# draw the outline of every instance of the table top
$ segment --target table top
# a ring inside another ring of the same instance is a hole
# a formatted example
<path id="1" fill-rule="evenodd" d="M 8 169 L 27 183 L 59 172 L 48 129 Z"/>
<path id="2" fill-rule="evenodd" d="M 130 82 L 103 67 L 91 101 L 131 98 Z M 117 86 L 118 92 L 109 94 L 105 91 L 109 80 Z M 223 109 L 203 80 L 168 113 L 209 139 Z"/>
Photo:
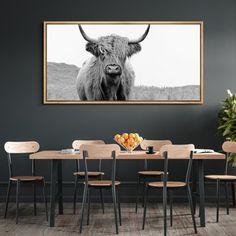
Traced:
<path id="1" fill-rule="evenodd" d="M 52 159 L 59 160 L 71 160 L 82 159 L 82 155 L 79 153 L 67 154 L 69 153 L 63 153 L 59 150 L 43 150 L 45 151 L 40 151 L 36 153 L 32 154 L 30 154 L 30 159 L 45 160 L 54 160 Z M 130 153 L 122 150 L 116 158 L 118 160 L 139 160 L 148 159 L 150 160 L 163 159 L 160 154 L 161 153 L 157 152 L 154 154 L 148 154 L 147 155 L 145 151 L 134 151 Z M 225 154 L 224 154 L 216 152 L 212 153 L 197 153 L 193 155 L 193 159 L 202 160 L 224 160 L 225 158 Z M 182 158 L 171 158 L 173 159 L 177 159 L 178 160 Z M 96 159 L 94 158 L 89 158 L 92 159 Z M 105 158 L 103 159 L 107 159 L 109 158 Z"/>

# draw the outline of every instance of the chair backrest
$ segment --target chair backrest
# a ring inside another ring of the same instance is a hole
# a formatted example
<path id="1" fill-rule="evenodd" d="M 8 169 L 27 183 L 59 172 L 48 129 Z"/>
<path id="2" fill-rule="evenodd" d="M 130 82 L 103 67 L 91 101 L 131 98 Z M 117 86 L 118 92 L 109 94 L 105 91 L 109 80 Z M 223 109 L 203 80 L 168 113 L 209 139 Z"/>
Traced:
<path id="1" fill-rule="evenodd" d="M 168 159 L 173 159 L 177 158 L 182 159 L 188 159 L 190 158 L 190 154 L 195 148 L 193 144 L 185 144 L 183 145 L 167 145 L 163 146 L 160 150 L 161 155 L 163 155 L 166 151 L 167 153 Z"/>
<path id="2" fill-rule="evenodd" d="M 85 144 L 80 146 L 80 150 L 82 153 L 84 162 L 85 170 L 85 178 L 86 186 L 88 183 L 88 169 L 87 160 L 91 158 L 94 159 L 108 159 L 112 160 L 112 183 L 113 187 L 115 186 L 116 166 L 116 157 L 119 153 L 120 151 L 120 147 L 116 144 L 91 144 L 89 145 Z"/>
<path id="3" fill-rule="evenodd" d="M 80 146 L 80 151 L 85 155 L 84 158 L 103 159 L 105 158 L 106 159 L 110 158 L 113 159 L 112 153 L 115 152 L 116 157 L 118 155 L 120 151 L 120 147 L 116 144 L 84 144 Z M 85 153 L 86 151 L 86 155 Z"/>
<path id="4" fill-rule="evenodd" d="M 102 140 L 74 140 L 72 144 L 73 149 L 80 149 L 80 146 L 84 144 L 104 144 L 106 143 Z"/>
<path id="5" fill-rule="evenodd" d="M 223 151 L 229 153 L 236 153 L 236 141 L 225 141 L 222 146 Z"/>
<path id="6" fill-rule="evenodd" d="M 223 151 L 227 153 L 225 163 L 225 172 L 224 172 L 227 176 L 228 172 L 228 166 L 229 160 L 228 158 L 231 153 L 236 153 L 236 141 L 225 141 L 222 146 Z"/>
<path id="7" fill-rule="evenodd" d="M 79 150 L 81 145 L 98 144 L 104 144 L 106 143 L 102 140 L 75 140 L 72 142 L 72 146 L 74 150 L 75 149 Z M 77 172 L 80 171 L 80 164 L 79 160 L 75 160 L 76 166 L 76 170 Z M 99 159 L 98 170 L 99 171 L 101 171 L 102 167 L 101 159 L 100 161 Z"/>
<path id="8" fill-rule="evenodd" d="M 185 178 L 185 181 L 188 185 L 189 183 L 191 172 L 193 151 L 195 148 L 193 144 L 185 144 L 183 145 L 166 145 L 162 147 L 160 151 L 161 155 L 165 158 L 164 165 L 164 171 L 163 180 L 165 183 L 166 185 L 168 174 L 168 159 L 177 159 L 175 158 L 182 159 L 188 159 L 188 165 Z"/>
<path id="9" fill-rule="evenodd" d="M 4 148 L 8 155 L 8 160 L 9 176 L 12 177 L 13 175 L 12 162 L 11 157 L 12 155 L 10 154 L 27 154 L 34 153 L 38 151 L 40 147 L 39 143 L 35 141 L 19 141 L 15 142 L 9 141 L 5 143 Z M 35 175 L 35 160 L 31 160 L 32 166 L 32 175 Z"/>
<path id="10" fill-rule="evenodd" d="M 171 144 L 173 143 L 169 140 L 147 140 L 145 139 L 141 142 L 140 147 L 144 150 L 148 150 L 146 149 L 150 146 L 153 146 L 153 150 L 155 151 L 159 151 L 162 146 Z"/>
<path id="11" fill-rule="evenodd" d="M 25 154 L 29 153 L 33 153 L 38 151 L 40 147 L 39 143 L 38 143 L 35 141 L 26 141 L 20 142 L 22 141 L 15 142 L 11 142 L 9 141 L 5 143 L 4 147 L 6 152 L 12 154 L 16 154 L 25 153 Z"/>

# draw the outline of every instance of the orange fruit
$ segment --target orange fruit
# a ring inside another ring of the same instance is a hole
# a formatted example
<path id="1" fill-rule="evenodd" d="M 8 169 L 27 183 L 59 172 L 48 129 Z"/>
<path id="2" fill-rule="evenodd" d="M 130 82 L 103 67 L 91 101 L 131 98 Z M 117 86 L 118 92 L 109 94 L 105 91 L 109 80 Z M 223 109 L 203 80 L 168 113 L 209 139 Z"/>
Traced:
<path id="1" fill-rule="evenodd" d="M 133 138 L 129 138 L 129 143 L 133 145 L 135 141 Z"/>
<path id="2" fill-rule="evenodd" d="M 119 139 L 121 138 L 121 135 L 117 134 L 114 136 L 114 138 L 117 142 L 118 140 Z"/>
<path id="3" fill-rule="evenodd" d="M 129 138 L 135 138 L 135 135 L 132 133 L 130 133 L 129 136 Z"/>
<path id="4" fill-rule="evenodd" d="M 135 134 L 135 142 L 139 143 L 139 136 L 136 136 Z"/>
<path id="5" fill-rule="evenodd" d="M 122 136 L 125 140 L 127 140 L 129 136 L 128 133 L 123 133 Z"/>
<path id="6" fill-rule="evenodd" d="M 119 142 L 119 143 L 123 144 L 125 141 L 126 140 L 122 137 L 120 137 Z"/>

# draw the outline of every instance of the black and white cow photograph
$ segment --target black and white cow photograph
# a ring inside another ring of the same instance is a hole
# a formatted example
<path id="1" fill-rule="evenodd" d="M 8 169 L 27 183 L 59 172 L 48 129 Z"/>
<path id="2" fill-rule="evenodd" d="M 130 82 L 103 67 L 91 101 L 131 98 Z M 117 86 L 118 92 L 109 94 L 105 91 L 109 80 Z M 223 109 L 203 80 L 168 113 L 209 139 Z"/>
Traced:
<path id="1" fill-rule="evenodd" d="M 203 30 L 202 22 L 44 22 L 44 103 L 76 103 L 80 104 L 93 103 L 192 103 L 203 103 Z"/>

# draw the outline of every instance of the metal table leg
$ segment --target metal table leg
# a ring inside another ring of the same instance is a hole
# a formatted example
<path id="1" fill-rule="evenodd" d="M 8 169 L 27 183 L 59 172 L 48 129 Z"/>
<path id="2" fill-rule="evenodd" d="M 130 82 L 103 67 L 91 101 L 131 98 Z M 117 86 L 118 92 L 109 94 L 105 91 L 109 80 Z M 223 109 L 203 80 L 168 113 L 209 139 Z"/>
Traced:
<path id="1" fill-rule="evenodd" d="M 199 185 L 199 190 L 200 206 L 200 225 L 201 227 L 205 227 L 205 198 L 204 181 L 204 164 L 203 160 L 198 160 L 198 169 Z"/>
<path id="2" fill-rule="evenodd" d="M 192 199 L 193 201 L 194 215 L 196 211 L 196 206 L 197 190 L 197 180 L 196 165 L 197 163 L 194 161 L 193 160 L 192 167 L 192 197 L 193 195 Z"/>
<path id="3" fill-rule="evenodd" d="M 49 225 L 50 227 L 54 227 L 55 223 L 55 211 L 56 193 L 56 186 L 57 170 L 58 160 L 52 160 L 51 163 L 51 176 L 50 193 L 50 210 L 49 221 Z"/>
<path id="4" fill-rule="evenodd" d="M 62 215 L 63 213 L 63 198 L 62 183 L 62 160 L 58 160 L 58 166 L 57 164 L 58 174 L 57 178 L 58 184 L 58 199 L 59 211 L 59 215 Z"/>

